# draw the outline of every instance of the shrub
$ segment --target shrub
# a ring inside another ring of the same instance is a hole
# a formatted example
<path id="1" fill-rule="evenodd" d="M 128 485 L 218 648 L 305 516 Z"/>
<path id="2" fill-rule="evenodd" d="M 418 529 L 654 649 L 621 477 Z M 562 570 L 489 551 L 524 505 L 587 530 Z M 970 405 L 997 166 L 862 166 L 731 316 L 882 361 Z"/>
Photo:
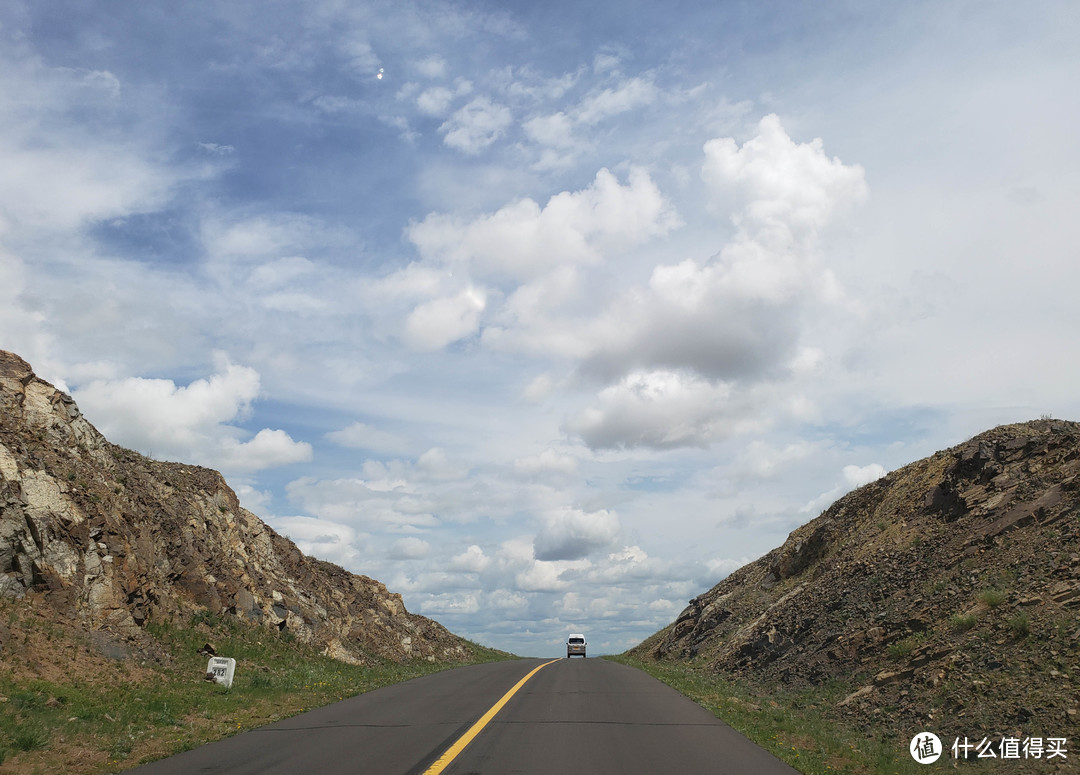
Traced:
<path id="1" fill-rule="evenodd" d="M 973 628 L 976 622 L 977 618 L 974 614 L 956 614 L 950 618 L 950 624 L 954 630 L 961 632 L 965 632 Z"/>
<path id="2" fill-rule="evenodd" d="M 980 592 L 977 596 L 977 600 L 990 608 L 995 608 L 1000 605 L 1005 601 L 1006 597 L 1005 593 L 996 589 L 987 589 Z"/>
<path id="3" fill-rule="evenodd" d="M 910 655 L 919 643 L 925 639 L 925 636 L 919 635 L 915 635 L 890 644 L 887 648 L 888 653 L 891 659 L 898 661 Z"/>
<path id="4" fill-rule="evenodd" d="M 1027 615 L 1021 613 L 1009 619 L 1008 624 L 1010 629 L 1016 637 L 1021 638 L 1026 637 L 1030 632 L 1030 623 Z"/>

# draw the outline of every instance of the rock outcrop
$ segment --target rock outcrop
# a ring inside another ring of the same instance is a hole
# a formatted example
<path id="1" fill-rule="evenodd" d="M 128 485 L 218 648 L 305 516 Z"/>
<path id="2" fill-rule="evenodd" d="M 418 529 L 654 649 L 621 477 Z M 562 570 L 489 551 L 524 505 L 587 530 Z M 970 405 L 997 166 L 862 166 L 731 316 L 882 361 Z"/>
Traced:
<path id="1" fill-rule="evenodd" d="M 387 659 L 461 660 L 470 657 L 470 646 L 430 619 L 407 612 L 400 597 L 378 582 L 302 554 L 295 545 L 243 508 L 219 472 L 200 467 L 155 461 L 108 442 L 81 414 L 70 397 L 35 376 L 29 364 L 10 352 L 0 351 L 0 595 L 31 600 L 88 630 L 137 641 L 149 620 L 167 620 L 205 610 L 230 615 L 259 626 L 286 630 L 339 659 L 359 664 L 373 655 Z"/>
<path id="2" fill-rule="evenodd" d="M 869 728 L 893 726 L 899 735 L 926 727 L 951 735 L 1022 733 L 1075 736 L 1080 708 L 1080 424 L 1042 420 L 996 428 L 956 447 L 907 466 L 845 496 L 816 519 L 792 532 L 785 544 L 739 570 L 691 602 L 675 622 L 633 650 L 645 659 L 686 660 L 724 674 L 782 686 L 848 683 L 851 690 L 832 711 Z"/>

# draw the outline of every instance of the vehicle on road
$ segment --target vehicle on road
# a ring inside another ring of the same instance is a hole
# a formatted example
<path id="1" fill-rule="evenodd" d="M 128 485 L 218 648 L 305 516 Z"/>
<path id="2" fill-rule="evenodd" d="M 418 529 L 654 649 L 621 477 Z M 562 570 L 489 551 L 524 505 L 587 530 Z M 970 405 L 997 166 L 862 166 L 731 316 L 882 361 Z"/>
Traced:
<path id="1" fill-rule="evenodd" d="M 583 658 L 586 658 L 586 650 L 587 644 L 584 635 L 579 633 L 570 633 L 567 639 L 567 659 L 575 655 L 579 655 Z"/>

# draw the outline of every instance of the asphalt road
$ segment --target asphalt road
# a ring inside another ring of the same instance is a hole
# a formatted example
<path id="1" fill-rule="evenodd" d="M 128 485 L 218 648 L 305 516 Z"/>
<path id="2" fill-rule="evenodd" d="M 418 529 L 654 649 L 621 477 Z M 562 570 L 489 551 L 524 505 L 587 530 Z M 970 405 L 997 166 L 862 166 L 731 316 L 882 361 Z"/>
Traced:
<path id="1" fill-rule="evenodd" d="M 561 659 L 543 667 L 522 686 L 443 770 L 443 775 L 574 772 L 583 775 L 598 775 L 791 774 L 798 772 L 731 729 L 696 704 L 641 671 L 600 659 Z M 528 673 L 549 660 L 529 659 L 458 668 L 378 690 L 128 771 L 140 775 L 193 775 L 197 773 L 226 773 L 230 775 L 422 775 Z"/>

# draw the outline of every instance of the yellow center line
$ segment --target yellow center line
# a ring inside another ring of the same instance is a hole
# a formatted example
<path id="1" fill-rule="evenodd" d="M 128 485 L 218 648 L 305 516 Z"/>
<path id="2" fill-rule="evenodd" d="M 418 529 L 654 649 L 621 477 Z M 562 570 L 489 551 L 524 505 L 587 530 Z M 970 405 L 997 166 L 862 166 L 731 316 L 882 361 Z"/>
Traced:
<path id="1" fill-rule="evenodd" d="M 442 756 L 425 771 L 422 775 L 437 775 L 443 771 L 487 725 L 511 698 L 536 673 L 543 668 L 560 659 L 555 659 L 540 665 L 527 674 L 515 685 L 449 748 L 444 752 Z"/>

